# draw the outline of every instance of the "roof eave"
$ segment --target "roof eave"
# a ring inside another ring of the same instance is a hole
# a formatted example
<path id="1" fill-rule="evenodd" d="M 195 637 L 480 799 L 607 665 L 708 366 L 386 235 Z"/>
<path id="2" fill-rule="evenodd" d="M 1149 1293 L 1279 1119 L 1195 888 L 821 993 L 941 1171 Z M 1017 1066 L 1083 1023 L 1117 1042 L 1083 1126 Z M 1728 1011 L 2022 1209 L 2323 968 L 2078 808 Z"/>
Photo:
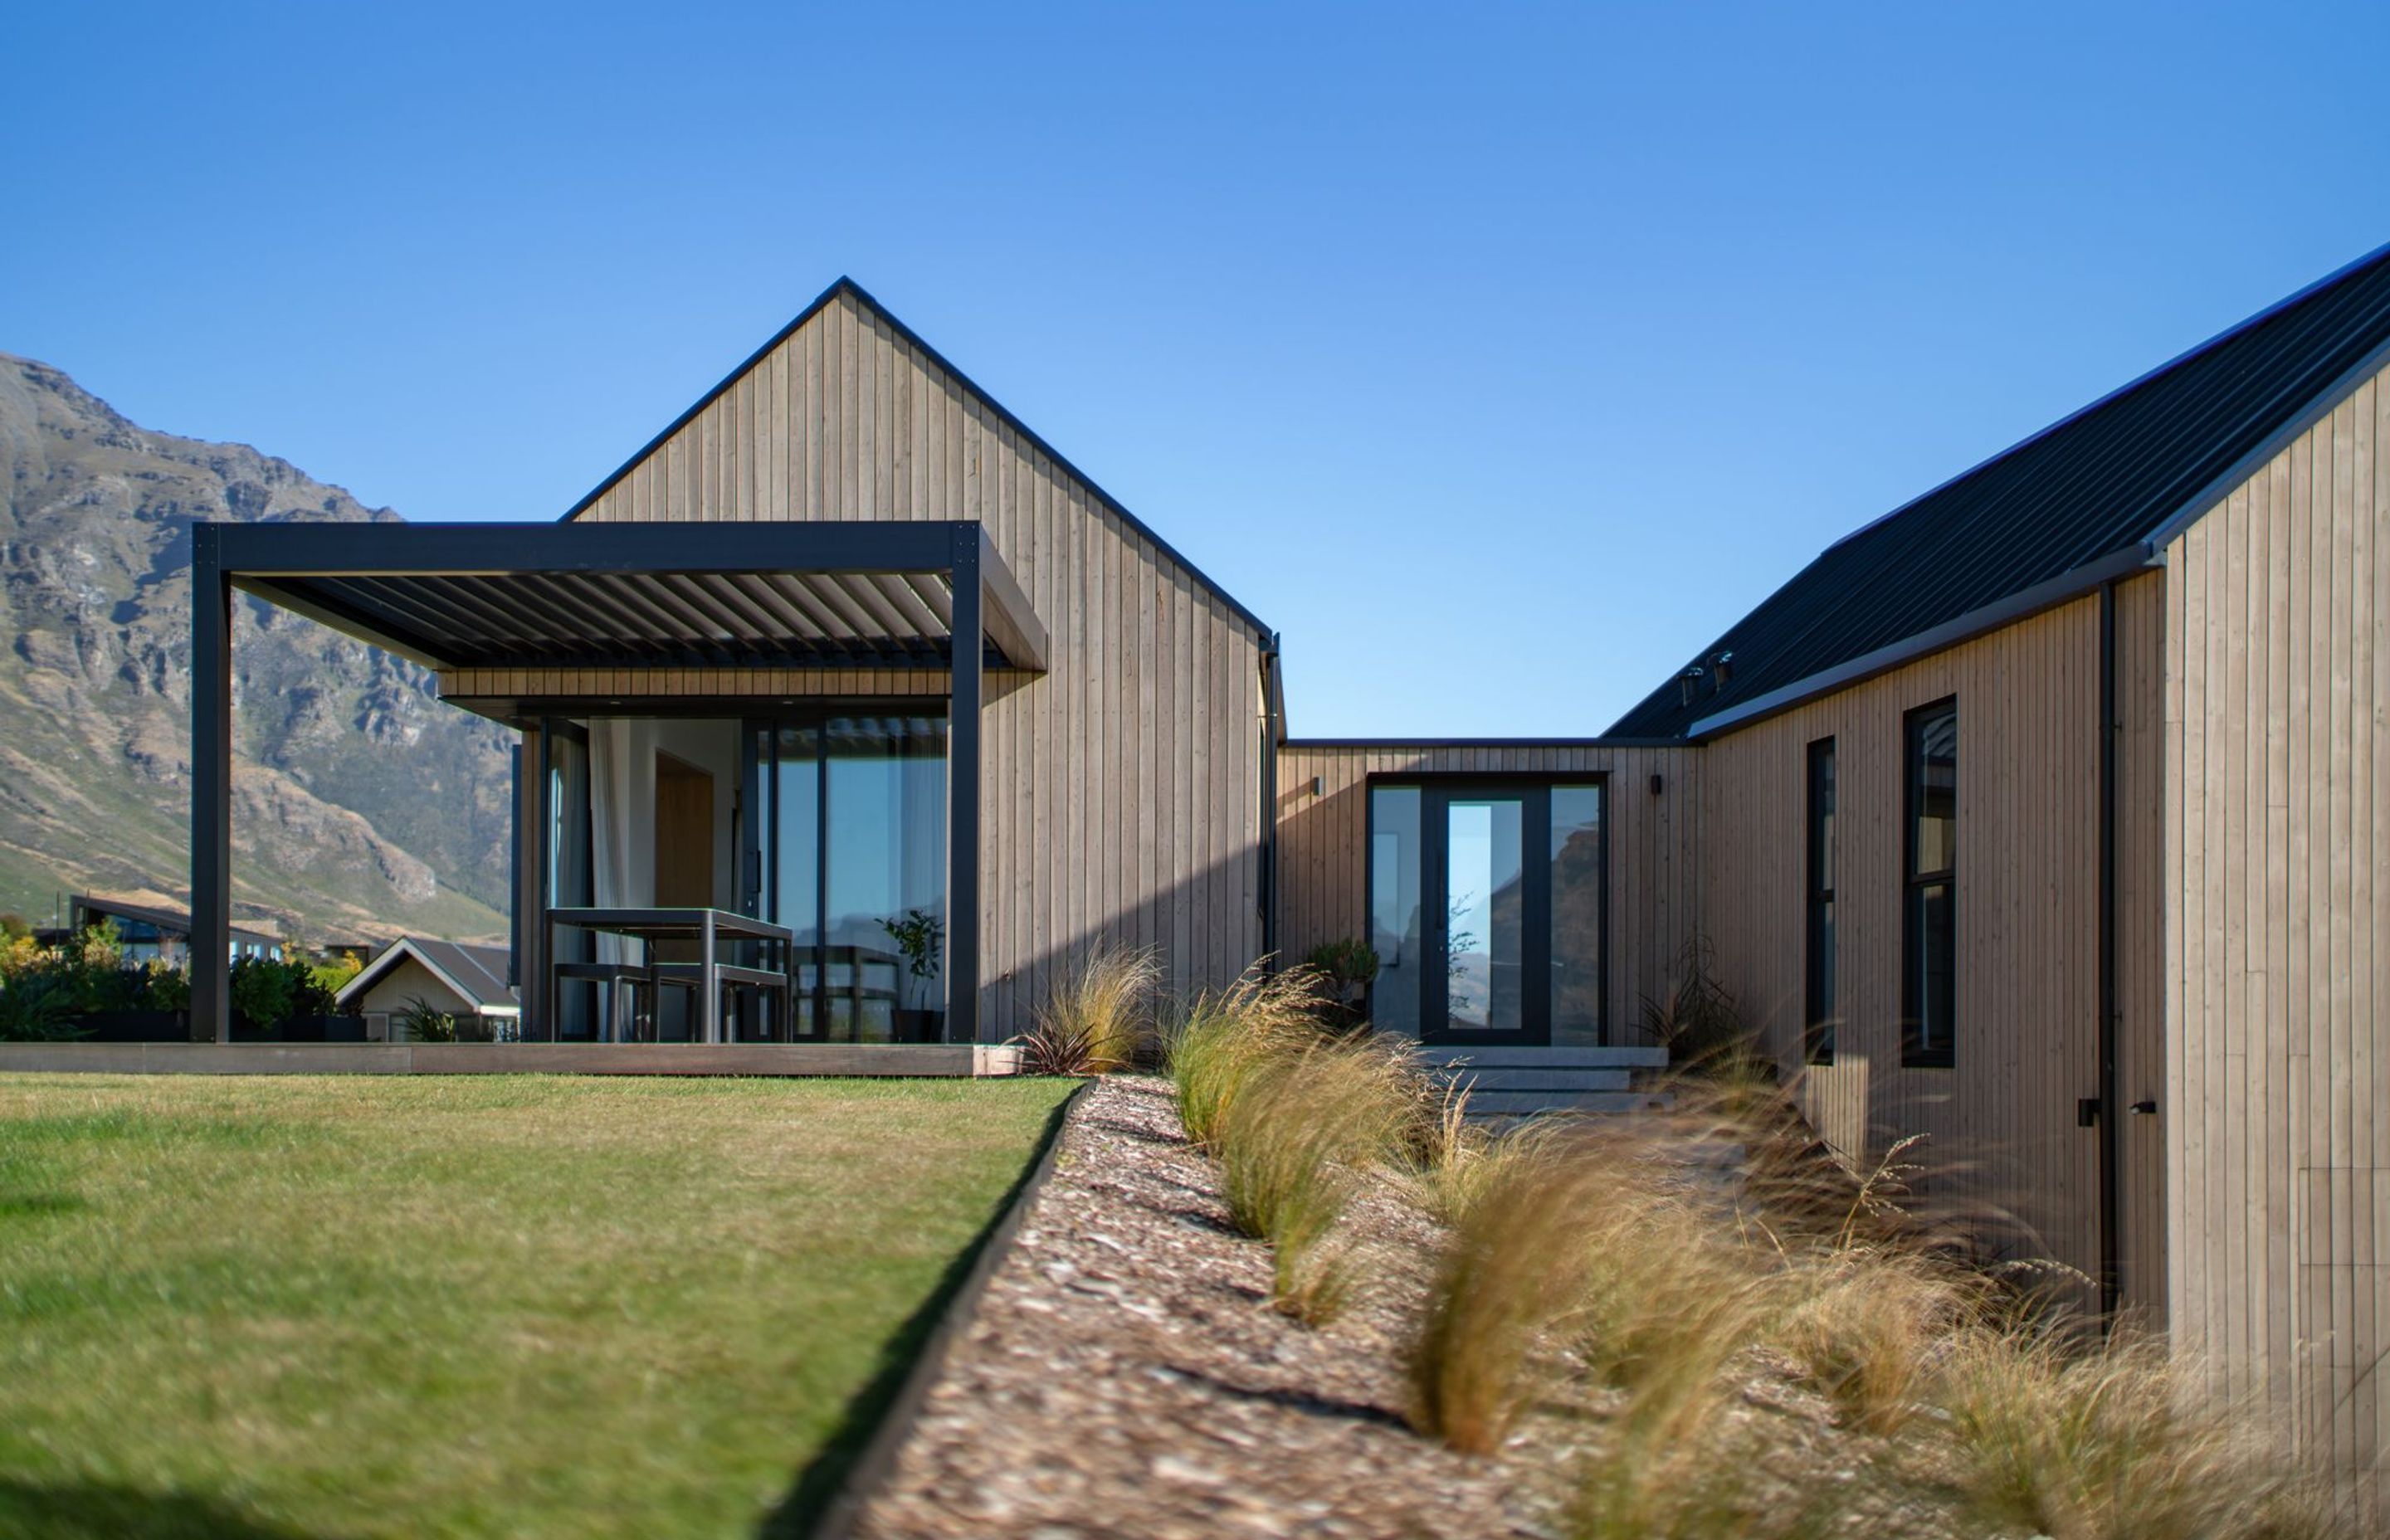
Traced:
<path id="1" fill-rule="evenodd" d="M 2092 593 L 2107 583 L 2119 581 L 2163 565 L 2162 550 L 2141 540 L 2076 569 L 1908 637 L 1694 721 L 1686 728 L 1685 742 L 1703 742 L 1741 729 L 1826 695 L 1839 692 L 1922 658 L 2011 625 Z"/>

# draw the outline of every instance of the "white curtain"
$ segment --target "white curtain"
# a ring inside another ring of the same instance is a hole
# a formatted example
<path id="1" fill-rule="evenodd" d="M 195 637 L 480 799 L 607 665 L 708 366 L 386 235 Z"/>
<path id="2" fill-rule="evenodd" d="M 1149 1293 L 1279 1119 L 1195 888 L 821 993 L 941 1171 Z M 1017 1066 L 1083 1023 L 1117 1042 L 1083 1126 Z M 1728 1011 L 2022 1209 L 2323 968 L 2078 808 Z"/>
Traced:
<path id="1" fill-rule="evenodd" d="M 589 723 L 592 783 L 594 903 L 600 907 L 650 906 L 654 901 L 653 815 L 656 733 L 653 721 L 598 718 Z M 596 942 L 598 961 L 639 961 L 633 954 L 636 944 L 626 938 L 599 933 Z"/>

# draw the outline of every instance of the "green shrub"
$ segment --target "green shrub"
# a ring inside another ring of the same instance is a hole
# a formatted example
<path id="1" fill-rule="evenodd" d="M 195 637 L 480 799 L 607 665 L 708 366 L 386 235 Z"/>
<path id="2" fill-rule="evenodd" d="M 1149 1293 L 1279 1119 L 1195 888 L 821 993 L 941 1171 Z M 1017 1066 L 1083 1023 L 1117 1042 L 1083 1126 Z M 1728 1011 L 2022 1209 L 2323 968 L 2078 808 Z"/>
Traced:
<path id="1" fill-rule="evenodd" d="M 405 1041 L 438 1043 L 457 1041 L 457 1024 L 454 1016 L 418 995 L 409 997 L 399 1020 Z"/>
<path id="2" fill-rule="evenodd" d="M 166 1011 L 182 1011 L 189 1008 L 191 996 L 190 982 L 187 969 L 158 960 L 149 966 L 144 981 L 141 1000 L 143 1008 Z"/>
<path id="3" fill-rule="evenodd" d="M 43 971 L 20 970 L 0 982 L 0 1042 L 41 1042 L 71 1040 L 85 1035 L 73 1009 L 71 980 L 63 969 Z"/>

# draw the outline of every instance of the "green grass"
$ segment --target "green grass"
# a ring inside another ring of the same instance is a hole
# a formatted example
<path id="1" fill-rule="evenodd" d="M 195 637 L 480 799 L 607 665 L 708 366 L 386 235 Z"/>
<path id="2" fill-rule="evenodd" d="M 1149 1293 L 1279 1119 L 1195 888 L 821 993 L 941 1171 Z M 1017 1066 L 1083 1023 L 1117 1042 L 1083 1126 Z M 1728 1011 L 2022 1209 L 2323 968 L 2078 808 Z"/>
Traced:
<path id="1" fill-rule="evenodd" d="M 874 1410 L 928 1324 L 924 1314 L 1021 1176 L 1069 1083 L 273 1077 L 229 1079 L 0 1075 L 0 1534 L 49 1540 L 90 1536 L 694 1535 L 792 1532 Z"/>

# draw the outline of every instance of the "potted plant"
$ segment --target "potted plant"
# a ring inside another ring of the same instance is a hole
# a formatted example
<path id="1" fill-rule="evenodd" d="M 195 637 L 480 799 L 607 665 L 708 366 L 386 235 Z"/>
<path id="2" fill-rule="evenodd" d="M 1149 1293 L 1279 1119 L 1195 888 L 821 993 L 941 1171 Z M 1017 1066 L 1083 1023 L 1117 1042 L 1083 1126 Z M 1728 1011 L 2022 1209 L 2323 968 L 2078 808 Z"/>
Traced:
<path id="1" fill-rule="evenodd" d="M 1380 969 L 1380 960 L 1373 947 L 1358 938 L 1346 938 L 1316 946 L 1305 958 L 1305 965 L 1317 974 L 1327 999 L 1324 1013 L 1332 1027 L 1348 1032 L 1358 1028 L 1366 1020 L 1367 989 Z"/>
<path id="2" fill-rule="evenodd" d="M 903 958 L 904 971 L 900 977 L 898 1007 L 894 1012 L 894 1035 L 897 1041 L 919 1042 L 934 1040 L 938 1011 L 929 1004 L 930 990 L 939 969 L 944 924 L 935 913 L 919 907 L 910 909 L 900 918 L 878 920 Z M 906 1002 L 908 997 L 919 1003 L 907 1007 Z"/>

